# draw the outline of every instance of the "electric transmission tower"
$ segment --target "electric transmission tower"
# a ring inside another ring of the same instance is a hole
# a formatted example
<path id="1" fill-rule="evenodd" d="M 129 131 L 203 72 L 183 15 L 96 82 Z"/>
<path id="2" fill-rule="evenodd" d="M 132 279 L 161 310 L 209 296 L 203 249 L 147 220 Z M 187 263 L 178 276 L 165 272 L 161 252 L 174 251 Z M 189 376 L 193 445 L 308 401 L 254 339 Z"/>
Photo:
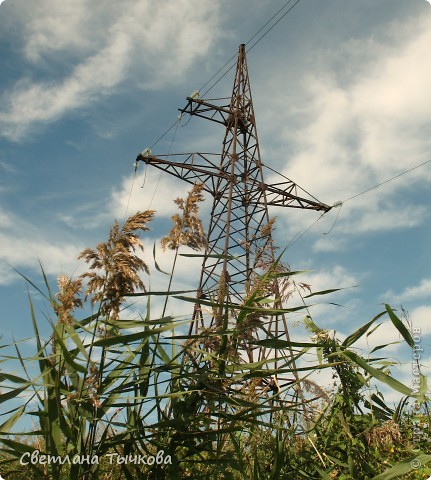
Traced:
<path id="1" fill-rule="evenodd" d="M 207 246 L 204 254 L 193 317 L 189 333 L 200 334 L 211 331 L 225 334 L 238 318 L 241 307 L 256 291 L 258 285 L 266 271 L 273 265 L 276 259 L 272 236 L 272 221 L 268 212 L 269 205 L 326 212 L 332 208 L 320 202 L 284 176 L 280 183 L 265 183 L 263 172 L 246 58 L 245 45 L 240 45 L 231 99 L 204 100 L 197 93 L 187 98 L 188 103 L 181 113 L 202 118 L 222 125 L 225 129 L 221 154 L 195 153 L 162 155 L 154 156 L 148 149 L 137 157 L 137 161 L 142 161 L 191 184 L 200 183 L 213 199 L 207 236 Z M 252 345 L 263 333 L 251 323 L 250 328 L 253 333 L 236 340 L 235 347 L 251 361 L 265 358 L 265 350 Z M 271 315 L 264 332 L 271 337 L 289 339 L 288 330 L 284 314 Z M 281 308 L 281 295 L 279 282 L 274 274 L 272 283 L 265 286 L 274 299 L 273 307 Z M 212 314 L 202 315 L 204 305 L 213 305 Z"/>

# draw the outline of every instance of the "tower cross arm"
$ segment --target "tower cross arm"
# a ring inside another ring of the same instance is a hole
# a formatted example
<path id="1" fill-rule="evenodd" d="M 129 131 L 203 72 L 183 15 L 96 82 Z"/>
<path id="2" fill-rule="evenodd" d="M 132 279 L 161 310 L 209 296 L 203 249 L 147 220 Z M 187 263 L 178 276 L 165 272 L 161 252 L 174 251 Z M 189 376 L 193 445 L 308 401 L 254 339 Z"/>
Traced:
<path id="1" fill-rule="evenodd" d="M 215 157 L 219 158 L 219 154 L 203 153 L 192 153 L 176 154 L 156 156 L 148 154 L 142 153 L 136 157 L 136 162 L 142 161 L 148 165 L 151 165 L 191 184 L 200 183 L 204 184 L 204 190 L 214 195 L 218 189 L 217 186 L 221 180 L 230 181 L 235 181 L 231 174 L 220 169 L 220 166 L 212 161 L 210 157 Z"/>
<path id="2" fill-rule="evenodd" d="M 226 193 L 227 185 L 231 183 L 236 184 L 241 183 L 241 176 L 236 175 L 224 169 L 211 158 L 219 158 L 219 154 L 207 153 L 193 153 L 175 154 L 155 156 L 144 152 L 137 156 L 136 161 L 142 161 L 191 184 L 202 183 L 205 191 L 218 198 Z M 321 202 L 308 194 L 308 198 L 297 193 L 300 187 L 291 181 L 274 184 L 267 184 L 263 182 L 258 182 L 246 176 L 242 179 L 249 187 L 249 203 L 260 203 L 264 202 L 268 205 L 321 211 L 328 212 L 332 207 Z M 265 201 L 261 195 L 264 194 Z"/>
<path id="3" fill-rule="evenodd" d="M 202 99 L 197 98 L 187 97 L 188 103 L 184 108 L 179 110 L 182 114 L 186 113 L 192 116 L 196 116 L 227 126 L 233 117 L 233 113 L 230 108 L 230 105 L 216 105 L 208 102 Z"/>
<path id="4" fill-rule="evenodd" d="M 266 193 L 266 199 L 268 205 L 280 206 L 293 208 L 308 209 L 327 212 L 333 208 L 321 202 L 316 199 L 306 198 L 298 195 L 296 191 L 300 188 L 293 182 L 289 181 L 282 184 L 286 188 L 281 188 L 276 185 L 261 183 L 259 188 Z"/>

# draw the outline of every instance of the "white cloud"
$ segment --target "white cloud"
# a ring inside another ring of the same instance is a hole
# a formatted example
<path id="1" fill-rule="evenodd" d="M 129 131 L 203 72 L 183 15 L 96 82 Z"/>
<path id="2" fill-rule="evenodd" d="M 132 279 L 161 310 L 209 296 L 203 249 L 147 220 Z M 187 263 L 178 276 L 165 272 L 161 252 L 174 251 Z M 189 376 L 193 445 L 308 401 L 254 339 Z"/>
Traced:
<path id="1" fill-rule="evenodd" d="M 64 213 L 58 214 L 58 219 L 76 232 L 77 236 L 70 239 L 55 226 L 43 229 L 31 222 L 9 212 L 0 210 L 0 258 L 1 284 L 9 284 L 16 276 L 12 268 L 39 271 L 39 259 L 47 274 L 57 275 L 62 272 L 77 275 L 85 268 L 85 264 L 76 258 L 85 246 L 82 239 L 82 231 L 98 228 L 108 232 L 108 225 L 115 221 L 122 222 L 126 216 L 130 216 L 136 212 L 151 209 L 156 210 L 156 219 L 163 220 L 178 212 L 178 207 L 173 201 L 178 197 L 185 198 L 191 187 L 187 182 L 181 182 L 167 174 L 151 168 L 138 174 L 135 179 L 131 177 L 124 177 L 117 189 L 113 190 L 110 197 L 103 205 L 84 205 L 71 214 Z M 178 258 L 176 272 L 175 289 L 197 288 L 201 258 Z M 151 238 L 152 232 L 160 227 L 151 223 L 149 234 L 143 236 L 145 248 L 145 258 L 152 271 L 152 289 L 165 290 L 167 285 L 167 277 L 156 272 L 152 256 L 154 242 L 159 245 L 160 238 Z M 163 270 L 170 271 L 174 254 L 170 251 L 163 252 L 157 246 L 158 256 L 157 261 Z M 163 234 L 167 233 L 171 225 L 166 223 L 163 227 Z M 104 241 L 98 233 L 95 242 Z M 209 205 L 202 205 L 202 213 L 208 209 Z"/>
<path id="2" fill-rule="evenodd" d="M 77 255 L 83 249 L 71 244 L 52 244 L 48 240 L 43 238 L 35 239 L 17 239 L 16 237 L 0 234 L 0 246 L 1 250 L 0 261 L 0 267 L 1 273 L 0 284 L 7 284 L 17 278 L 15 273 L 12 268 L 25 273 L 24 268 L 30 268 L 34 271 L 41 273 L 39 263 L 41 262 L 44 272 L 49 275 L 57 275 L 63 272 L 68 275 L 76 275 L 78 266 Z"/>
<path id="3" fill-rule="evenodd" d="M 428 215 L 427 208 L 420 206 L 409 205 L 396 207 L 393 203 L 387 202 L 383 203 L 380 202 L 376 204 L 371 204 L 367 207 L 363 206 L 361 210 L 357 208 L 349 214 L 343 207 L 337 219 L 335 217 L 336 213 L 332 213 L 328 216 L 333 219 L 333 228 L 330 226 L 327 232 L 321 233 L 332 233 L 319 238 L 315 243 L 313 247 L 315 251 L 338 251 L 349 246 L 348 238 L 353 235 L 358 234 L 367 234 L 415 227 L 421 225 L 426 219 Z M 327 221 L 325 225 L 329 225 Z"/>
<path id="4" fill-rule="evenodd" d="M 335 265 L 330 270 L 317 272 L 300 274 L 297 278 L 298 281 L 311 285 L 313 292 L 321 291 L 336 288 L 348 288 L 356 286 L 358 284 L 358 280 L 355 275 L 349 272 L 343 266 Z"/>
<path id="5" fill-rule="evenodd" d="M 419 328 L 423 335 L 427 335 L 431 334 L 430 322 L 431 316 L 431 306 L 427 305 L 423 305 L 413 309 L 410 313 L 410 317 L 414 328 Z M 428 340 L 428 347 L 430 346 Z"/>
<path id="6" fill-rule="evenodd" d="M 70 73 L 62 78 L 53 78 L 49 81 L 39 81 L 26 77 L 17 81 L 13 88 L 3 94 L 3 107 L 0 113 L 0 123 L 3 135 L 13 140 L 20 140 L 32 126 L 54 121 L 77 109 L 87 108 L 101 97 L 111 94 L 115 88 L 128 79 L 145 88 L 159 88 L 179 81 L 194 60 L 206 53 L 211 44 L 218 19 L 218 6 L 207 0 L 170 0 L 161 4 L 148 0 L 137 2 L 122 2 L 120 12 L 118 2 L 111 2 L 102 17 L 106 24 L 100 21 L 101 10 L 88 1 L 82 0 L 76 4 L 69 0 L 56 7 L 57 3 L 50 0 L 45 0 L 34 12 L 35 18 L 30 22 L 25 34 L 26 42 L 24 49 L 27 58 L 34 62 L 38 62 L 45 57 L 56 54 L 58 60 L 78 51 L 82 54 L 72 65 Z"/>
<path id="7" fill-rule="evenodd" d="M 13 269 L 26 273 L 28 268 L 40 274 L 40 261 L 46 274 L 55 275 L 62 273 L 69 275 L 79 274 L 80 267 L 77 257 L 83 246 L 66 240 L 46 229 L 38 228 L 27 222 L 22 220 L 15 216 L 8 214 L 0 235 L 0 284 L 6 285 L 18 277 Z"/>
<path id="8" fill-rule="evenodd" d="M 364 352 L 369 352 L 374 348 L 381 345 L 391 344 L 384 348 L 383 352 L 383 356 L 388 355 L 393 355 L 402 348 L 406 348 L 406 344 L 398 331 L 389 320 L 385 320 L 381 324 L 371 335 L 367 336 L 365 335 L 358 340 L 352 347 L 357 348 Z M 374 326 L 381 322 L 377 321 L 374 325 Z M 353 334 L 353 329 L 352 332 L 348 332 Z"/>
<path id="9" fill-rule="evenodd" d="M 188 290 L 192 292 L 180 294 L 188 297 L 195 298 L 195 292 L 198 286 L 200 270 L 202 261 L 202 257 L 181 257 L 182 253 L 197 253 L 186 247 L 181 247 L 176 262 L 174 251 L 168 249 L 164 252 L 160 244 L 160 238 L 152 237 L 145 235 L 142 239 L 144 252 L 140 254 L 148 266 L 151 275 L 142 277 L 147 290 L 155 293 L 180 291 Z M 175 317 L 192 316 L 194 307 L 193 303 L 175 299 L 172 294 L 164 308 L 166 296 L 158 294 L 150 297 L 151 319 L 159 318 L 165 308 L 164 316 L 170 315 Z M 138 318 L 146 310 L 147 296 L 141 297 L 130 297 L 128 303 L 133 305 L 125 311 L 123 318 Z M 174 275 L 169 289 L 169 283 L 174 261 L 175 261 Z M 155 268 L 155 259 L 161 272 Z M 156 250 L 154 260 L 153 251 L 154 245 Z"/>
<path id="10" fill-rule="evenodd" d="M 109 0 L 102 5 L 95 4 L 85 0 L 67 1 L 60 3 L 49 0 L 39 0 L 32 11 L 32 16 L 25 23 L 24 45 L 23 50 L 26 58 L 35 63 L 42 62 L 48 58 L 52 58 L 61 53 L 87 53 L 103 43 L 103 38 L 107 31 L 102 28 L 104 22 L 108 27 L 114 15 L 118 16 L 121 12 L 121 7 L 118 2 L 114 2 Z"/>
<path id="11" fill-rule="evenodd" d="M 7 173 L 16 173 L 16 168 L 10 163 L 5 161 L 1 161 L 0 159 L 0 169 Z"/>
<path id="12" fill-rule="evenodd" d="M 411 350 L 397 329 L 386 315 L 375 323 L 369 330 L 380 323 L 382 324 L 369 336 L 363 335 L 352 347 L 357 348 L 364 352 L 369 352 L 374 348 L 380 345 L 392 344 L 381 350 L 384 356 L 387 354 L 392 355 L 391 359 L 397 362 L 405 363 L 406 362 L 411 364 L 412 358 Z M 430 346 L 429 335 L 431 332 L 429 325 L 431 314 L 431 306 L 424 305 L 416 308 L 409 312 L 413 328 L 420 329 L 421 334 L 419 344 L 427 352 Z M 351 330 L 348 334 L 353 333 Z M 397 316 L 400 313 L 396 312 Z"/>
<path id="13" fill-rule="evenodd" d="M 390 25 L 370 42 L 353 41 L 333 53 L 319 52 L 327 61 L 316 74 L 305 76 L 300 85 L 292 92 L 278 87 L 277 104 L 270 113 L 286 117 L 285 107 L 293 108 L 289 123 L 281 132 L 277 158 L 286 158 L 286 151 L 294 152 L 288 163 L 276 165 L 282 172 L 328 205 L 349 198 L 429 159 L 431 138 L 423 132 L 430 128 L 431 108 L 431 62 L 424 61 L 431 42 L 431 21 L 428 17 L 410 21 L 408 27 Z M 410 228 L 421 224 L 428 215 L 425 207 L 398 201 L 399 197 L 418 183 L 431 181 L 431 171 L 428 165 L 344 204 L 336 227 L 337 233 L 345 237 L 355 234 L 399 228 Z M 293 228 L 307 228 L 310 222 L 307 215 L 303 214 Z M 320 248 L 329 249 L 329 239 L 320 241 Z M 332 66 L 336 55 L 337 67 Z M 388 41 L 388 37 L 393 40 L 393 46 Z M 340 68 L 344 61 L 344 71 Z"/>
<path id="14" fill-rule="evenodd" d="M 390 290 L 386 292 L 381 296 L 384 298 L 390 298 L 391 301 L 401 303 L 414 300 L 418 300 L 428 298 L 431 296 L 431 279 L 422 279 L 419 284 L 409 287 L 405 288 L 405 290 L 399 293 L 395 293 Z"/>
<path id="15" fill-rule="evenodd" d="M 295 275 L 290 279 L 296 283 L 292 286 L 295 290 L 284 306 L 288 308 L 299 306 L 307 305 L 307 309 L 288 315 L 289 320 L 295 322 L 301 322 L 308 313 L 312 316 L 314 322 L 321 328 L 333 328 L 337 325 L 341 325 L 345 324 L 347 318 L 351 318 L 356 309 L 356 305 L 357 301 L 352 297 L 352 289 L 358 286 L 359 280 L 355 275 L 349 272 L 341 266 L 336 265 L 329 269 L 316 272 L 306 272 Z M 335 292 L 305 298 L 308 294 L 325 291 L 333 289 L 341 289 Z M 337 336 L 342 336 L 342 333 L 337 332 Z"/>
<path id="16" fill-rule="evenodd" d="M 10 215 L 0 210 L 0 227 L 5 228 L 3 227 L 8 227 L 12 224 L 12 220 Z"/>
<path id="17" fill-rule="evenodd" d="M 188 183 L 180 181 L 169 175 L 154 168 L 145 168 L 144 172 L 137 175 L 136 178 L 128 177 L 124 177 L 118 189 L 113 190 L 109 209 L 116 218 L 122 219 L 126 211 L 129 215 L 135 212 L 150 209 L 156 210 L 157 217 L 166 216 L 170 216 L 177 212 L 178 208 L 174 201 L 178 197 L 184 198 L 191 187 Z"/>

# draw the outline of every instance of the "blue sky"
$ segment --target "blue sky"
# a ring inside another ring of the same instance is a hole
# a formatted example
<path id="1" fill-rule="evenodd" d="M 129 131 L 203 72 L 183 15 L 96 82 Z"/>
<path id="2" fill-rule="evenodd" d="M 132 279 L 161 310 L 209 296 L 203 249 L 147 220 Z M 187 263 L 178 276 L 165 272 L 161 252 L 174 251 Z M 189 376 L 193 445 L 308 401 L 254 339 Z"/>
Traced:
<path id="1" fill-rule="evenodd" d="M 113 221 L 140 209 L 155 208 L 158 216 L 144 242 L 150 265 L 152 245 L 170 228 L 169 219 L 175 211 L 174 199 L 185 194 L 187 187 L 177 180 L 141 167 L 133 180 L 133 163 L 137 153 L 152 145 L 154 154 L 196 151 L 219 151 L 224 131 L 208 122 L 182 122 L 154 145 L 155 141 L 175 122 L 186 97 L 201 86 L 287 2 L 276 0 L 163 0 L 107 0 L 101 4 L 85 0 L 33 0 L 6 0 L 0 7 L 1 102 L 0 109 L 0 329 L 4 341 L 31 335 L 26 288 L 11 266 L 40 282 L 39 258 L 53 283 L 59 273 L 79 275 L 85 266 L 76 259 L 83 248 L 104 240 Z M 431 5 L 423 0 L 303 0 L 247 54 L 263 162 L 286 175 L 325 203 L 345 202 L 319 220 L 315 212 L 272 211 L 278 218 L 276 238 L 281 249 L 288 245 L 285 258 L 293 270 L 310 270 L 301 280 L 312 285 L 312 289 L 346 288 L 330 299 L 343 307 L 318 306 L 313 312 L 317 324 L 346 335 L 381 311 L 383 302 L 406 307 L 415 327 L 422 329 L 423 367 L 431 365 L 430 344 L 431 291 L 430 206 L 431 162 L 362 195 L 358 194 L 431 159 Z M 199 261 L 184 260 L 177 269 L 178 287 L 196 288 Z M 409 353 L 393 345 L 389 354 L 408 363 L 400 369 L 400 378 L 410 384 Z M 230 96 L 233 72 L 228 73 L 210 92 L 212 97 Z M 384 323 L 374 335 L 376 344 L 398 339 Z M 163 288 L 167 281 L 152 269 L 151 288 Z M 169 270 L 172 255 L 158 251 L 158 262 Z M 37 303 L 43 321 L 43 303 Z"/>

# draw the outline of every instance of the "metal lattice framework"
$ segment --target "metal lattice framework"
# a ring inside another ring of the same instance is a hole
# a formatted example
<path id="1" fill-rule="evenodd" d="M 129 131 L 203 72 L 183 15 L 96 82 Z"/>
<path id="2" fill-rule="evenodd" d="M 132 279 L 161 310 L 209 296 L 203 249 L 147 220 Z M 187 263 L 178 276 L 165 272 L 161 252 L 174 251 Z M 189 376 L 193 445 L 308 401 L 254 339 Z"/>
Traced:
<path id="1" fill-rule="evenodd" d="M 221 154 L 196 153 L 153 156 L 149 151 L 139 154 L 137 159 L 192 184 L 201 183 L 204 190 L 212 196 L 212 205 L 208 233 L 208 243 L 203 259 L 196 303 L 190 333 L 196 333 L 209 328 L 222 328 L 215 309 L 210 320 L 203 318 L 201 306 L 206 301 L 229 306 L 229 311 L 235 317 L 235 305 L 240 306 L 252 292 L 257 280 L 267 266 L 273 264 L 275 259 L 268 205 L 326 212 L 331 208 L 312 197 L 291 181 L 284 178 L 282 182 L 274 184 L 265 184 L 263 172 L 245 52 L 245 45 L 240 45 L 233 89 L 229 103 L 223 103 L 223 99 L 207 101 L 195 95 L 187 98 L 188 102 L 182 113 L 203 118 L 225 126 L 225 132 Z M 269 327 L 273 336 L 289 338 L 286 321 L 282 315 L 273 319 Z M 280 307 L 280 293 L 277 286 L 273 289 L 276 305 Z M 253 348 L 237 345 L 246 351 L 249 359 L 253 361 Z M 259 348 L 259 359 L 265 354 Z"/>

